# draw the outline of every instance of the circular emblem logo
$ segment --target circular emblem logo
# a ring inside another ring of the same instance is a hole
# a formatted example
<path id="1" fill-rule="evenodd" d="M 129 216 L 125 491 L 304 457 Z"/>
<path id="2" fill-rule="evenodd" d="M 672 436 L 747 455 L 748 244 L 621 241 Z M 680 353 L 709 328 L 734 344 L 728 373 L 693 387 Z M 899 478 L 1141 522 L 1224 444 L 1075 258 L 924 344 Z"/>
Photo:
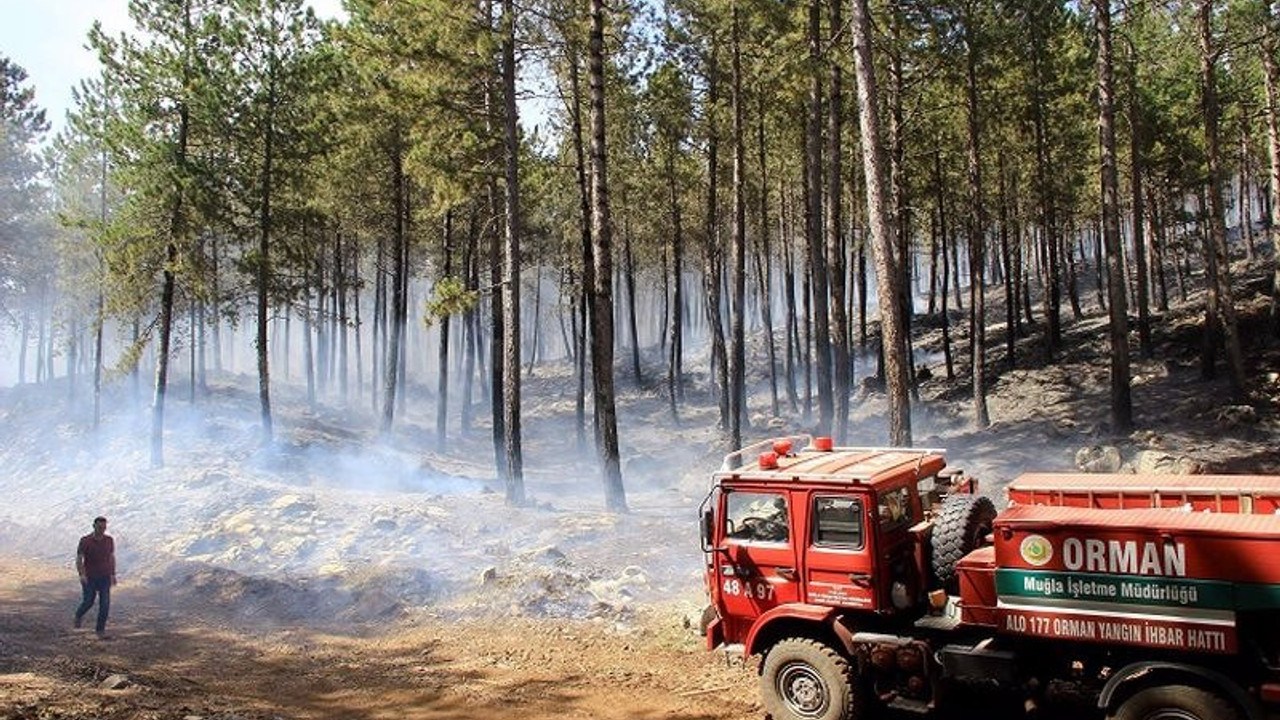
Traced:
<path id="1" fill-rule="evenodd" d="M 1033 534 L 1025 537 L 1020 544 L 1020 552 L 1023 559 L 1029 564 L 1036 567 L 1041 567 L 1049 563 L 1053 556 L 1053 548 L 1051 543 L 1043 536 Z"/>

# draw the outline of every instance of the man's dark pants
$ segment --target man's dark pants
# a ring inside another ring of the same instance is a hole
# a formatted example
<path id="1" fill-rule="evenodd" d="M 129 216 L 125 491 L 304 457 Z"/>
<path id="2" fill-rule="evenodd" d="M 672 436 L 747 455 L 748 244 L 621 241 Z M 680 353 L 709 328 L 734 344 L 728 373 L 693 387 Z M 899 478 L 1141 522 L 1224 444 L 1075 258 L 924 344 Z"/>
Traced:
<path id="1" fill-rule="evenodd" d="M 98 609 L 96 625 L 96 632 L 100 633 L 104 632 L 109 613 L 111 581 L 110 577 L 102 578 L 89 578 L 82 583 L 83 600 L 75 614 L 77 621 L 87 613 L 94 604 L 95 594 L 98 601 Z"/>

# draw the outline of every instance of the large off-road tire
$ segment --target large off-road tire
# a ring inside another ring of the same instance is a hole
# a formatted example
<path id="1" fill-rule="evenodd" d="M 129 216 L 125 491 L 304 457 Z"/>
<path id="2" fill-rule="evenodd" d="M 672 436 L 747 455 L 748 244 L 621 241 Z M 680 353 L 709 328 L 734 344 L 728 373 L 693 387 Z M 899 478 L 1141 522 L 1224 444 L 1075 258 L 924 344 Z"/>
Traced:
<path id="1" fill-rule="evenodd" d="M 1138 692 L 1121 703 L 1107 715 L 1107 720 L 1242 720 L 1243 716 L 1238 707 L 1220 695 L 1197 687 L 1181 685 L 1170 685 L 1150 688 Z"/>
<path id="2" fill-rule="evenodd" d="M 955 591 L 957 584 L 956 565 L 960 559 L 973 550 L 984 545 L 986 536 L 992 531 L 992 523 L 996 515 L 995 507 L 989 498 L 968 494 L 955 494 L 946 497 L 936 520 L 932 536 L 932 567 L 936 581 L 946 590 Z"/>
<path id="3" fill-rule="evenodd" d="M 854 680 L 849 661 L 833 649 L 817 641 L 804 638 L 788 638 L 779 642 L 767 653 L 761 671 L 761 693 L 766 711 L 773 720 L 856 720 L 862 715 L 863 698 Z"/>

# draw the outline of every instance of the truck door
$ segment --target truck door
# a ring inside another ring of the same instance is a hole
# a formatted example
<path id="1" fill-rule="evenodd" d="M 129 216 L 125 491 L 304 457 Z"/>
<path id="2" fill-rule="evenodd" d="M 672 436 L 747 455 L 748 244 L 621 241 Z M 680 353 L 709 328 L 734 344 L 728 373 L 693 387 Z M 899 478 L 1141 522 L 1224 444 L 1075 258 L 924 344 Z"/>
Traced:
<path id="1" fill-rule="evenodd" d="M 795 542 L 795 523 L 788 491 L 726 491 L 722 499 L 724 511 L 723 545 L 715 555 L 716 575 L 727 619 L 754 619 L 777 605 L 797 601 L 799 597 Z"/>
<path id="2" fill-rule="evenodd" d="M 806 603 L 863 609 L 875 609 L 877 605 L 873 560 L 872 533 L 867 533 L 868 523 L 866 495 L 813 494 L 810 507 L 811 526 L 807 540 L 804 593 Z"/>

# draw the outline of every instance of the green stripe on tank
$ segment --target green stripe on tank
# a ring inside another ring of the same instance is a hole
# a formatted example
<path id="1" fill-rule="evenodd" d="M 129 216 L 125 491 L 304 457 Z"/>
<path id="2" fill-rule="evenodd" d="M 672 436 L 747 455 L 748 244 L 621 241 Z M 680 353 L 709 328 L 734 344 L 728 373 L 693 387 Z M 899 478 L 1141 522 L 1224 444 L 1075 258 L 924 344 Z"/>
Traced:
<path id="1" fill-rule="evenodd" d="M 1244 607 L 1237 596 L 1238 586 L 1223 581 L 1110 574 L 998 569 L 996 573 L 996 590 L 1000 596 L 1030 597 L 1069 601 L 1112 603 L 1116 604 L 1229 610 Z M 1248 607 L 1280 606 L 1280 588 L 1273 586 L 1251 586 L 1266 589 L 1272 594 L 1259 594 Z"/>

